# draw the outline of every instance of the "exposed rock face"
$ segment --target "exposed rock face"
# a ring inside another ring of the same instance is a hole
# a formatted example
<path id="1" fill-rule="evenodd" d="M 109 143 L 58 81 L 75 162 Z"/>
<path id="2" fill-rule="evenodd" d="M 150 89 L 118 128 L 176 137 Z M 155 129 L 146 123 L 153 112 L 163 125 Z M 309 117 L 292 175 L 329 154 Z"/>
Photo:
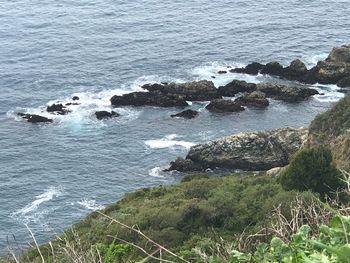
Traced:
<path id="1" fill-rule="evenodd" d="M 250 106 L 260 108 L 264 108 L 268 106 L 269 105 L 269 101 L 266 98 L 266 94 L 260 91 L 255 91 L 251 93 L 247 93 L 240 97 L 236 99 L 236 102 L 238 102 L 242 105 L 250 107 Z"/>
<path id="2" fill-rule="evenodd" d="M 206 107 L 207 110 L 214 112 L 237 112 L 244 111 L 244 109 L 241 105 L 240 103 L 230 100 L 221 99 L 218 99 L 211 101 Z"/>
<path id="3" fill-rule="evenodd" d="M 221 98 L 221 96 L 218 91 L 214 85 L 212 81 L 200 80 L 201 81 L 196 81 L 184 83 L 157 84 L 147 84 L 141 87 L 149 91 L 156 91 L 160 92 L 165 95 L 178 96 L 183 98 L 188 101 L 209 101 L 214 99 Z"/>
<path id="4" fill-rule="evenodd" d="M 252 92 L 256 90 L 256 84 L 252 83 L 248 83 L 245 81 L 237 80 L 233 80 L 233 81 L 224 86 L 219 87 L 218 90 L 220 94 L 220 95 L 224 96 L 233 97 L 238 93 L 245 92 Z"/>
<path id="5" fill-rule="evenodd" d="M 198 111 L 194 111 L 194 110 L 189 109 L 184 111 L 183 111 L 179 113 L 171 115 L 171 117 L 179 117 L 187 119 L 191 119 L 197 117 L 199 113 Z"/>
<path id="6" fill-rule="evenodd" d="M 350 76 L 348 77 L 346 77 L 342 79 L 339 81 L 338 80 L 337 86 L 344 88 L 345 88 L 349 87 L 350 89 Z"/>
<path id="7" fill-rule="evenodd" d="M 24 119 L 25 119 L 29 122 L 34 123 L 52 123 L 53 121 L 53 120 L 39 115 L 31 114 L 18 113 L 16 114 Z"/>
<path id="8" fill-rule="evenodd" d="M 233 170 L 238 169 L 250 171 L 267 170 L 276 167 L 282 167 L 287 165 L 291 156 L 299 150 L 303 146 L 307 139 L 308 131 L 306 128 L 295 129 L 291 128 L 286 128 L 263 132 L 242 133 L 230 136 L 204 144 L 193 146 L 185 159 L 179 158 L 174 162 L 172 162 L 169 170 L 176 170 L 186 172 L 219 168 L 231 169 Z"/>
<path id="9" fill-rule="evenodd" d="M 179 96 L 173 95 L 166 95 L 161 92 L 157 91 L 152 91 L 148 92 L 134 92 L 120 96 L 114 95 L 110 100 L 112 105 L 117 106 L 148 106 L 169 107 L 177 107 L 188 106 L 188 104 L 184 98 Z"/>
<path id="10" fill-rule="evenodd" d="M 98 120 L 108 119 L 114 117 L 118 117 L 121 115 L 113 111 L 109 112 L 110 111 L 97 111 L 96 110 L 95 115 Z"/>
<path id="11" fill-rule="evenodd" d="M 307 88 L 299 86 L 287 86 L 283 85 L 265 84 L 258 84 L 257 86 L 257 90 L 266 94 L 266 97 L 272 98 L 277 100 L 281 100 L 287 102 L 296 102 L 304 100 L 309 98 L 309 97 L 314 95 L 319 94 L 317 90 L 309 88 Z"/>
<path id="12" fill-rule="evenodd" d="M 64 115 L 69 113 L 70 111 L 66 109 L 66 107 L 62 104 L 53 104 L 49 106 L 48 106 L 46 110 L 51 113 L 60 115 Z"/>
<path id="13" fill-rule="evenodd" d="M 249 64 L 243 68 L 237 68 L 230 70 L 230 72 L 243 73 L 256 75 L 259 73 L 272 75 L 291 80 L 312 84 L 316 83 L 327 84 L 335 84 L 342 79 L 350 76 L 350 45 L 346 45 L 334 48 L 326 60 L 318 62 L 316 66 L 308 70 L 303 62 L 298 59 L 292 61 L 288 67 L 284 67 L 277 62 L 271 62 L 264 65 L 256 62 Z"/>

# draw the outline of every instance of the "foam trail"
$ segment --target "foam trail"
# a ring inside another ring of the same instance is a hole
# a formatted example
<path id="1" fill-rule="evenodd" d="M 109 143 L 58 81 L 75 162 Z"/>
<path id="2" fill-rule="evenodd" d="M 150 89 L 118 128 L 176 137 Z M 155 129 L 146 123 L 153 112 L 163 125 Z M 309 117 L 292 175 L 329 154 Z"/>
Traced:
<path id="1" fill-rule="evenodd" d="M 104 206 L 97 204 L 96 200 L 87 199 L 83 199 L 83 200 L 77 202 L 77 204 L 78 204 L 89 210 L 95 211 L 97 210 L 101 210 L 105 207 Z"/>
<path id="2" fill-rule="evenodd" d="M 149 146 L 150 148 L 155 149 L 159 149 L 170 148 L 178 146 L 179 147 L 183 147 L 187 149 L 190 149 L 193 145 L 194 147 L 195 143 L 185 141 L 175 140 L 175 138 L 179 137 L 179 136 L 175 134 L 171 134 L 157 140 L 151 140 L 145 141 L 145 144 Z"/>
<path id="3" fill-rule="evenodd" d="M 14 215 L 22 215 L 22 216 L 32 212 L 36 211 L 41 204 L 45 202 L 47 202 L 51 200 L 55 197 L 57 197 L 61 195 L 62 193 L 61 191 L 54 187 L 50 187 L 43 193 L 35 197 L 37 198 L 34 201 L 23 208 L 15 212 Z"/>
<path id="4" fill-rule="evenodd" d="M 151 169 L 148 174 L 153 177 L 162 178 L 166 177 L 163 175 L 162 174 L 163 170 L 169 167 L 155 167 Z"/>

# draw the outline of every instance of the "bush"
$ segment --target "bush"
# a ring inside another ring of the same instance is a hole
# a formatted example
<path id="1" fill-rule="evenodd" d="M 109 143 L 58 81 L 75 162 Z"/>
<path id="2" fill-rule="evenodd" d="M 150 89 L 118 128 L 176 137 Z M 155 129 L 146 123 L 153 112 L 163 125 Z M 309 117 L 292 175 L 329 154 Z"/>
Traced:
<path id="1" fill-rule="evenodd" d="M 280 180 L 282 187 L 286 190 L 292 190 L 305 191 L 310 190 L 319 194 L 323 197 L 334 192 L 343 186 L 343 183 L 340 178 L 340 173 L 332 163 L 332 155 L 330 150 L 322 146 L 320 147 L 302 150 L 295 155 L 286 171 L 282 175 Z"/>

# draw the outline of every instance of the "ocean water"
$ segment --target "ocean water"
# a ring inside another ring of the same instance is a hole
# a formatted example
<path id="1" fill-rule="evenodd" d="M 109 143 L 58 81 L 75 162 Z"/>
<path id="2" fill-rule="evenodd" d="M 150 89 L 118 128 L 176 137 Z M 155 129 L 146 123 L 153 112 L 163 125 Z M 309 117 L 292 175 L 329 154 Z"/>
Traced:
<path id="1" fill-rule="evenodd" d="M 198 118 L 191 120 L 171 119 L 170 115 L 181 109 L 137 108 L 127 107 L 116 110 L 122 117 L 106 121 L 98 121 L 91 116 L 96 109 L 110 109 L 109 98 L 113 95 L 138 90 L 143 83 L 164 81 L 186 81 L 216 77 L 213 81 L 217 87 L 235 78 L 254 82 L 277 81 L 270 77 L 235 74 L 219 75 L 215 72 L 228 66 L 244 65 L 253 61 L 265 62 L 277 60 L 286 65 L 295 58 L 300 58 L 310 66 L 325 58 L 332 47 L 350 42 L 349 36 L 350 22 L 348 16 L 350 9 L 349 0 L 285 1 L 269 0 L 265 1 L 239 0 L 233 1 L 185 0 L 165 1 L 147 0 L 143 1 L 99 0 L 61 1 L 15 0 L 0 2 L 0 238 L 0 254 L 6 254 L 6 246 L 13 244 L 13 234 L 21 247 L 31 240 L 25 225 L 29 227 L 40 242 L 46 241 L 81 219 L 89 213 L 121 198 L 125 193 L 139 188 L 178 182 L 179 174 L 161 172 L 176 156 L 185 156 L 191 145 L 242 131 L 262 130 L 290 126 L 307 126 L 315 115 L 326 110 L 343 95 L 335 86 L 314 86 L 326 94 L 298 104 L 289 104 L 275 101 L 265 110 L 250 109 L 236 114 L 210 114 L 204 108 L 207 103 L 193 103 L 190 107 L 201 112 Z M 49 104 L 56 101 L 69 101 L 73 95 L 79 95 L 82 105 L 71 107 L 72 113 L 65 116 L 54 116 L 55 123 L 47 125 L 35 125 L 16 119 L 16 112 L 40 113 Z"/>

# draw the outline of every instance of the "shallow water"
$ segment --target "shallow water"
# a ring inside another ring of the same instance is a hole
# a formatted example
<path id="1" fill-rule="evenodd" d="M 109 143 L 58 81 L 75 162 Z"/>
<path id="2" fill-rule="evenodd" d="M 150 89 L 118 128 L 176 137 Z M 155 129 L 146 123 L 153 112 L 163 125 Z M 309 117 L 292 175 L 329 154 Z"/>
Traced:
<path id="1" fill-rule="evenodd" d="M 237 78 L 255 82 L 272 81 L 270 77 L 259 76 L 255 77 L 237 74 L 217 75 L 217 70 L 254 61 L 265 62 L 277 60 L 286 65 L 295 58 L 302 58 L 310 67 L 325 57 L 332 47 L 349 42 L 348 33 L 350 26 L 348 1 L 222 1 L 218 2 L 205 0 L 185 1 L 114 1 L 106 0 L 58 1 L 17 0 L 1 2 L 0 11 L 0 156 L 0 253 L 5 253 L 6 237 L 14 234 L 21 245 L 30 239 L 24 224 L 28 224 L 40 241 L 45 241 L 91 212 L 119 199 L 126 192 L 143 187 L 178 182 L 179 176 L 159 172 L 178 156 L 185 156 L 189 146 L 238 132 L 269 129 L 288 126 L 307 126 L 317 113 L 324 111 L 342 96 L 334 86 L 317 87 L 327 94 L 296 105 L 273 101 L 267 110 L 249 110 L 236 114 L 211 114 L 204 110 L 205 103 L 193 103 L 191 107 L 202 111 L 198 118 L 191 120 L 172 119 L 168 117 L 181 109 L 134 108 L 128 107 L 117 110 L 123 117 L 107 121 L 97 121 L 92 116 L 95 109 L 109 109 L 109 97 L 138 89 L 142 83 L 161 81 L 186 81 L 198 79 L 209 79 L 215 74 L 214 84 L 218 86 Z M 34 125 L 18 120 L 14 113 L 19 111 L 38 113 L 49 103 L 58 100 L 69 100 L 75 94 L 81 98 L 82 106 L 72 106 L 73 114 L 55 117 L 55 123 L 50 125 Z"/>

